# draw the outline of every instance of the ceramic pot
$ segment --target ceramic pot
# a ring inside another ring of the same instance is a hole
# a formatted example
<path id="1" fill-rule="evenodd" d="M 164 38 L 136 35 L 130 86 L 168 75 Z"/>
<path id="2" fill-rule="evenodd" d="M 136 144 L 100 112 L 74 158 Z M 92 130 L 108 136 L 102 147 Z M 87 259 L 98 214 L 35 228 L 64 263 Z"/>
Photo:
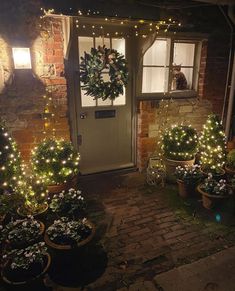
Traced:
<path id="1" fill-rule="evenodd" d="M 42 204 L 40 209 L 36 212 L 35 213 L 31 212 L 30 212 L 26 209 L 23 207 L 18 208 L 17 210 L 17 214 L 22 217 L 27 217 L 28 215 L 32 215 L 34 217 L 38 217 L 36 218 L 42 217 L 44 213 L 48 210 L 48 206 L 47 202 L 46 202 Z"/>
<path id="2" fill-rule="evenodd" d="M 226 201 L 229 197 L 229 195 L 213 195 L 206 192 L 201 189 L 201 185 L 200 184 L 197 188 L 198 192 L 202 195 L 202 200 L 204 208 L 209 209 L 219 208 L 225 200 Z"/>
<path id="3" fill-rule="evenodd" d="M 35 239 L 29 242 L 23 242 L 19 240 L 16 242 L 12 242 L 8 240 L 6 240 L 6 244 L 12 249 L 22 249 L 27 247 L 39 241 L 42 237 L 45 230 L 45 225 L 41 221 L 37 221 L 40 223 L 40 231 L 37 237 L 33 238 Z"/>
<path id="4" fill-rule="evenodd" d="M 190 166 L 194 165 L 195 159 L 195 158 L 191 160 L 184 161 L 172 160 L 166 158 L 165 160 L 166 172 L 166 178 L 168 182 L 174 182 L 175 184 L 176 180 L 175 173 L 177 165 L 178 166 L 182 166 L 182 167 L 186 165 Z"/>
<path id="5" fill-rule="evenodd" d="M 49 195 L 52 196 L 55 194 L 57 194 L 63 191 L 63 190 L 66 191 L 70 189 L 70 188 L 74 188 L 75 189 L 77 185 L 77 176 L 74 176 L 74 177 L 67 181 L 66 183 L 54 185 L 48 185 L 47 188 L 49 192 Z"/>
<path id="6" fill-rule="evenodd" d="M 45 231 L 44 237 L 45 243 L 50 247 L 58 251 L 69 251 L 69 250 L 81 248 L 83 246 L 84 246 L 90 242 L 93 238 L 95 234 L 95 225 L 89 221 L 86 221 L 87 225 L 91 228 L 91 232 L 87 238 L 78 243 L 77 244 L 76 246 L 72 245 L 64 245 L 56 243 L 50 240 L 50 239 L 46 232 Z"/>
<path id="7" fill-rule="evenodd" d="M 3 281 L 8 285 L 10 285 L 13 290 L 28 290 L 29 286 L 31 291 L 35 288 L 33 287 L 38 287 L 40 281 L 45 274 L 48 270 L 50 266 L 51 262 L 51 258 L 48 252 L 45 256 L 45 260 L 44 261 L 43 266 L 37 265 L 33 267 L 33 268 L 29 270 L 25 270 L 17 271 L 10 269 L 9 265 L 9 261 L 4 265 L 1 273 Z"/>
<path id="8" fill-rule="evenodd" d="M 179 196 L 183 198 L 194 197 L 196 194 L 195 190 L 198 183 L 199 182 L 193 181 L 189 183 L 187 183 L 179 179 L 177 179 L 178 188 L 179 192 Z"/>

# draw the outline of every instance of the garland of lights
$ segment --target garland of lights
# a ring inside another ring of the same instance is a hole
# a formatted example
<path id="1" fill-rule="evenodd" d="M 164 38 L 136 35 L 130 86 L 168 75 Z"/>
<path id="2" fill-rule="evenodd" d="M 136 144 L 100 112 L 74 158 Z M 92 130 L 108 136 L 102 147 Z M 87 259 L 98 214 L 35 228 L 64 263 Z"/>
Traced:
<path id="1" fill-rule="evenodd" d="M 67 141 L 61 140 L 51 139 L 47 139 L 40 143 L 32 152 L 32 164 L 35 175 L 43 179 L 47 185 L 49 185 L 65 183 L 73 176 L 78 172 L 78 167 L 80 156 L 74 149 L 71 143 Z"/>
<path id="2" fill-rule="evenodd" d="M 164 156 L 169 159 L 178 160 L 183 161 L 193 159 L 197 151 L 198 139 L 197 133 L 195 129 L 190 126 L 186 126 L 182 125 L 178 126 L 174 125 L 169 129 L 166 130 L 164 135 L 163 136 L 163 145 L 162 145 L 164 153 Z"/>
<path id="3" fill-rule="evenodd" d="M 4 126 L 2 122 L 0 122 L 0 177 L 0 187 L 1 189 L 5 189 L 10 188 L 15 189 L 16 185 L 17 185 L 17 181 L 22 173 L 22 171 L 20 159 L 20 155 L 19 153 L 15 142 L 9 134 Z"/>
<path id="4" fill-rule="evenodd" d="M 220 172 L 225 162 L 226 158 L 226 144 L 225 135 L 221 121 L 217 115 L 211 114 L 213 115 L 209 115 L 205 125 L 203 126 L 203 130 L 199 140 L 200 141 L 201 161 L 202 167 L 203 169 L 218 172 Z"/>
<path id="5" fill-rule="evenodd" d="M 82 83 L 82 89 L 86 91 L 86 95 L 94 97 L 94 99 L 102 98 L 102 100 L 106 100 L 108 98 L 112 100 L 119 96 L 123 94 L 123 87 L 127 85 L 128 77 L 128 70 L 126 65 L 126 61 L 123 55 L 113 49 L 107 48 L 105 46 L 101 47 L 99 45 L 98 49 L 92 47 L 90 54 L 85 52 L 84 57 L 81 57 L 80 74 L 80 79 Z M 108 74 L 110 78 L 110 81 L 105 82 L 103 78 L 103 71 L 108 69 Z"/>

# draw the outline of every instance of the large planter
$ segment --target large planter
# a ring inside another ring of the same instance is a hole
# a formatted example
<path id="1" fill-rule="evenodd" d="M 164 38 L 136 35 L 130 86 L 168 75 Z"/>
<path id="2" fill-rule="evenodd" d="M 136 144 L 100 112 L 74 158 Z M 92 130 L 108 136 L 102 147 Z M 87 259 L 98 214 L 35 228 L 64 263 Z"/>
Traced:
<path id="1" fill-rule="evenodd" d="M 6 240 L 6 244 L 12 249 L 22 249 L 27 247 L 39 241 L 42 237 L 45 230 L 45 226 L 41 221 L 37 221 L 40 223 L 40 231 L 37 238 L 36 236 L 35 239 L 35 240 L 28 242 L 23 242 L 19 241 L 15 242 L 12 242 L 8 240 Z"/>
<path id="2" fill-rule="evenodd" d="M 78 249 L 88 244 L 93 238 L 95 234 L 95 225 L 89 221 L 86 221 L 87 225 L 91 227 L 91 232 L 88 237 L 75 245 L 64 245 L 56 243 L 50 240 L 50 239 L 47 233 L 45 231 L 44 239 L 45 243 L 50 247 L 55 250 L 60 251 L 69 251 L 74 249 Z"/>
<path id="3" fill-rule="evenodd" d="M 183 161 L 174 160 L 168 159 L 166 157 L 165 161 L 166 171 L 166 178 L 168 182 L 174 182 L 175 184 L 176 180 L 175 173 L 177 165 L 178 166 L 182 166 L 182 167 L 187 165 L 189 166 L 193 166 L 195 161 L 195 158 L 191 160 Z"/>
<path id="4" fill-rule="evenodd" d="M 207 193 L 201 189 L 201 185 L 200 184 L 197 188 L 198 192 L 202 195 L 202 199 L 203 205 L 206 209 L 212 209 L 219 208 L 223 203 L 225 201 L 229 198 L 229 195 L 223 196 L 225 195 L 214 195 Z"/>
<path id="5" fill-rule="evenodd" d="M 62 184 L 48 185 L 47 188 L 49 192 L 49 195 L 54 196 L 52 195 L 57 194 L 63 191 L 63 190 L 66 191 L 70 189 L 71 188 L 76 188 L 77 184 L 77 176 L 75 176 L 69 180 L 65 183 Z"/>
<path id="6" fill-rule="evenodd" d="M 194 197 L 196 194 L 196 186 L 198 185 L 198 181 L 192 181 L 189 183 L 187 183 L 179 179 L 177 179 L 178 189 L 179 192 L 179 196 L 183 198 Z"/>
<path id="7" fill-rule="evenodd" d="M 51 262 L 51 258 L 48 252 L 45 256 L 45 258 L 43 266 L 39 264 L 35 264 L 30 270 L 11 270 L 8 262 L 4 265 L 1 274 L 3 280 L 7 285 L 11 285 L 13 291 L 14 290 L 28 290 L 29 286 L 31 291 L 32 290 L 34 290 L 34 287 L 38 287 L 40 281 L 45 274 L 48 270 L 50 266 Z"/>
<path id="8" fill-rule="evenodd" d="M 28 217 L 26 216 L 31 215 L 35 217 L 35 218 L 39 218 L 43 216 L 43 215 L 48 209 L 48 205 L 46 201 L 45 203 L 43 203 L 39 209 L 35 212 L 31 212 L 27 209 L 23 207 L 23 206 L 17 209 L 17 214 L 22 217 Z"/>

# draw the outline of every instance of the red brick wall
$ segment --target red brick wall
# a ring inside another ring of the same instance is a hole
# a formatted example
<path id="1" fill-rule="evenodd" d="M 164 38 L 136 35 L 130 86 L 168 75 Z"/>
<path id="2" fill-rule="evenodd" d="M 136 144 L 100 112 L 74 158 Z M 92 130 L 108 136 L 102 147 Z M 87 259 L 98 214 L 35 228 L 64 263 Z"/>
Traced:
<path id="1" fill-rule="evenodd" d="M 5 119 L 12 133 L 18 144 L 23 158 L 27 161 L 29 158 L 31 149 L 44 138 L 48 136 L 52 136 L 52 128 L 56 129 L 55 137 L 70 139 L 70 132 L 68 124 L 67 89 L 67 83 L 64 74 L 63 41 L 62 29 L 60 20 L 50 19 L 47 33 L 43 32 L 33 43 L 31 49 L 31 56 L 33 69 L 28 71 L 17 70 L 13 73 L 12 64 L 3 64 L 4 70 L 10 72 L 11 78 L 5 81 L 6 83 L 5 90 L 0 93 L 0 109 L 1 117 Z M 46 102 L 44 95 L 51 97 L 50 106 L 51 111 L 55 113 L 55 117 L 50 119 L 49 125 L 44 135 L 44 125 L 43 114 Z M 0 42 L 0 66 L 1 60 L 7 52 L 5 48 L 7 45 L 3 38 Z"/>

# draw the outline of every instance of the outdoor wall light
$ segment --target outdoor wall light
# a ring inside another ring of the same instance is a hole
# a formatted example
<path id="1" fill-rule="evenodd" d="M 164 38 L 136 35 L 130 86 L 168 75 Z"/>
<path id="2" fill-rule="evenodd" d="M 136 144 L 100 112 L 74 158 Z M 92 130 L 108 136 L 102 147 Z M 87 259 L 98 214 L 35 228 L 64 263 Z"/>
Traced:
<path id="1" fill-rule="evenodd" d="M 28 48 L 20 48 L 16 47 L 18 48 L 12 48 L 14 64 L 14 68 L 17 69 L 30 69 L 32 68 L 31 64 L 30 49 Z"/>

